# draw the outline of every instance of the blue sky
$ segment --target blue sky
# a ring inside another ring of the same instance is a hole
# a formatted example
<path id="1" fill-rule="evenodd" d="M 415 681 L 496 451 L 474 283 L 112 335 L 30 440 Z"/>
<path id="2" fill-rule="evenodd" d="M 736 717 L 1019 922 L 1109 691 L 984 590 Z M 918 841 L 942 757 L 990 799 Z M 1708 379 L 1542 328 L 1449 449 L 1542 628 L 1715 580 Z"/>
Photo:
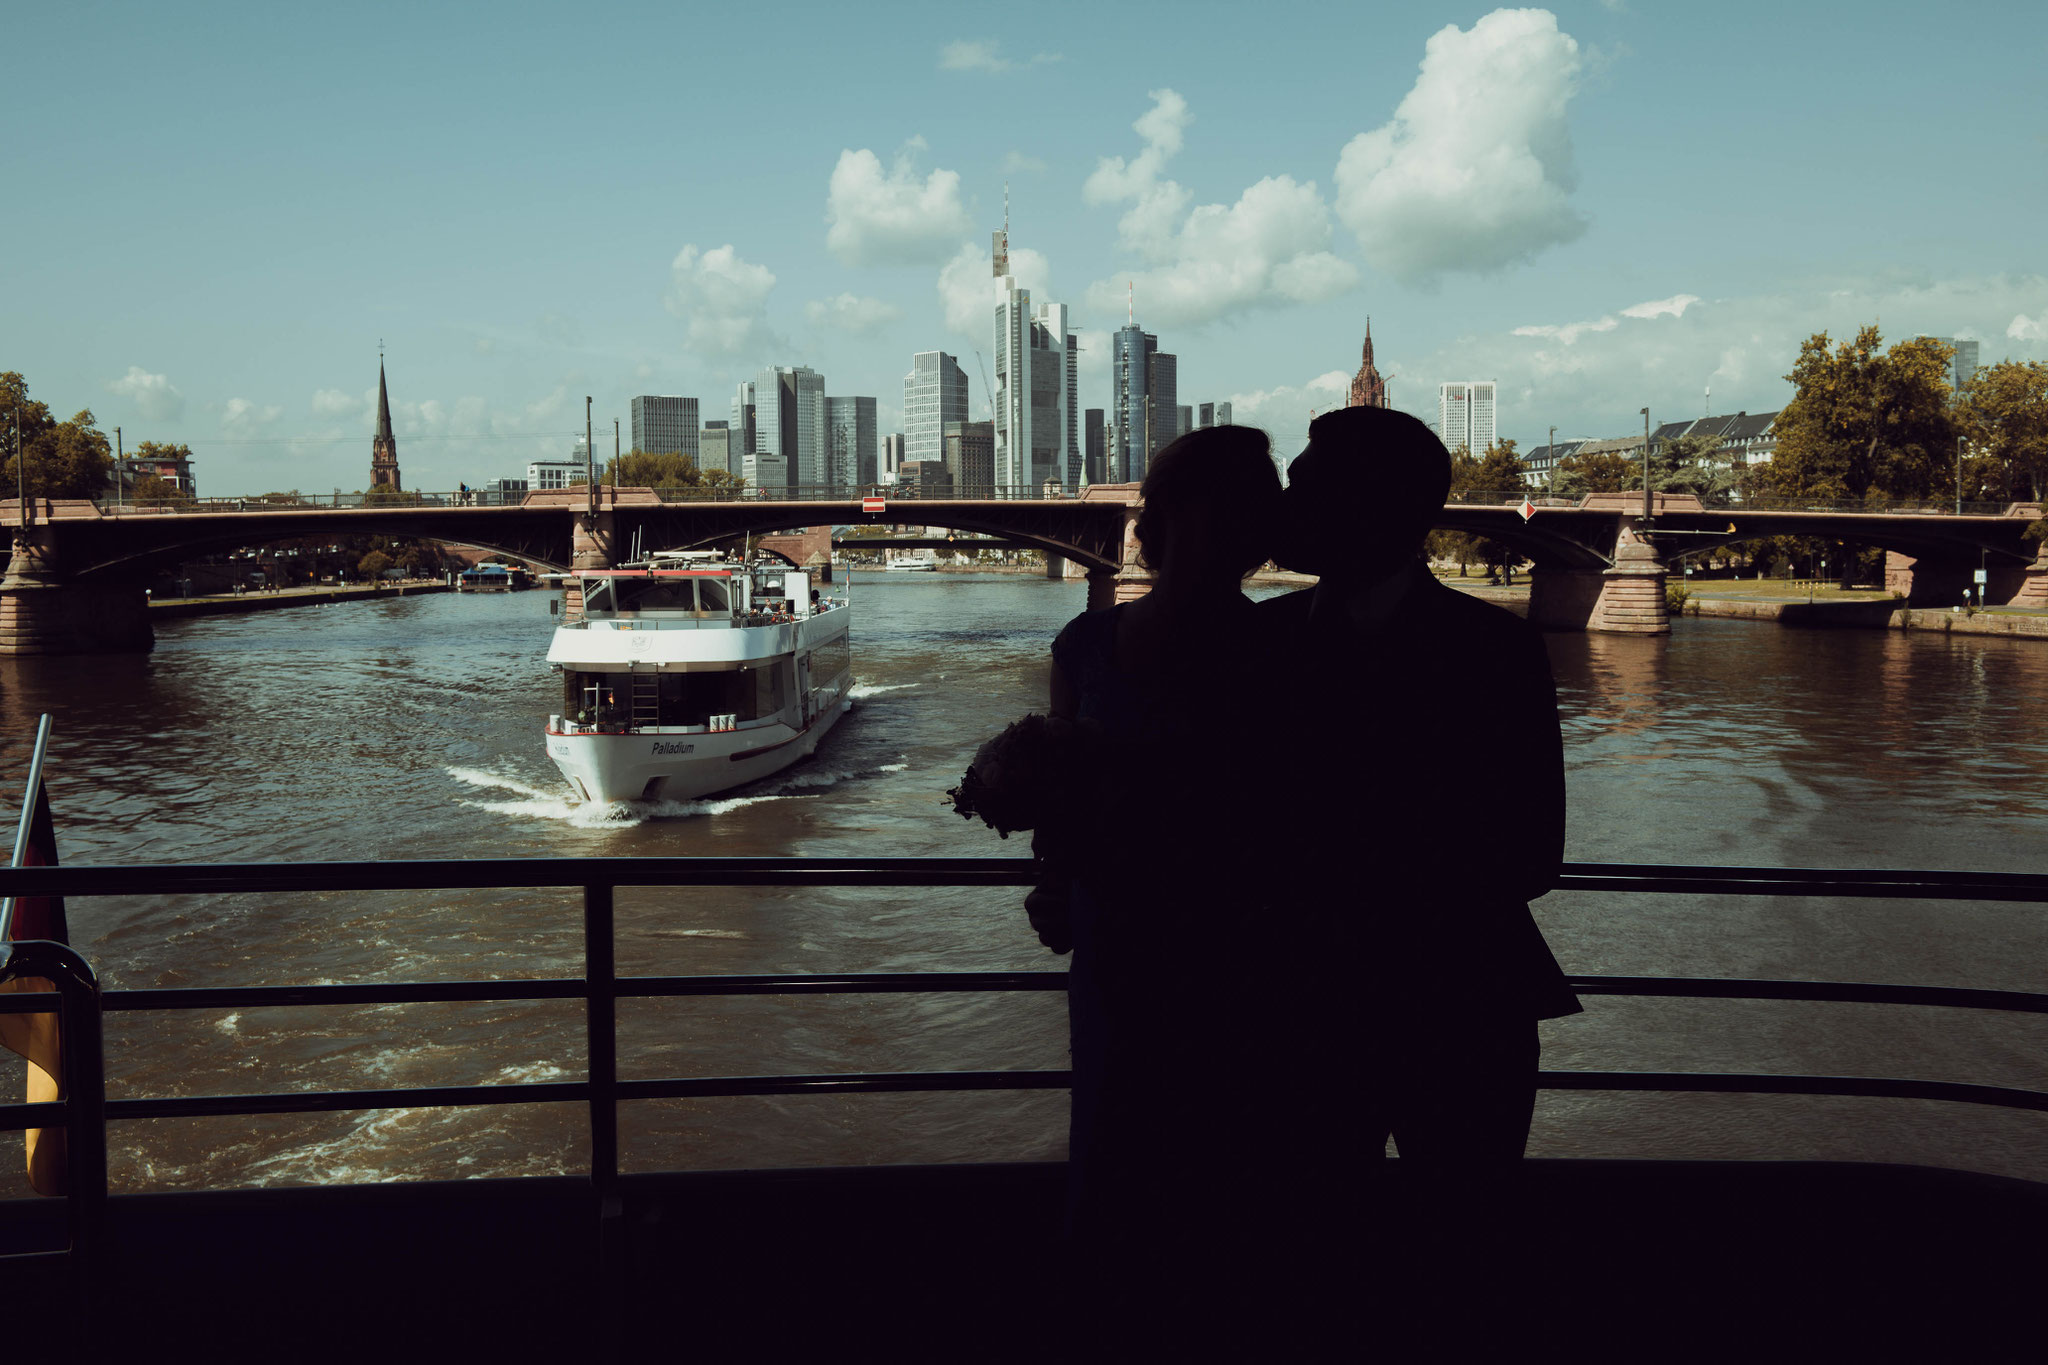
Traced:
<path id="1" fill-rule="evenodd" d="M 1925 332 L 1979 337 L 1985 359 L 2048 355 L 2048 126 L 2038 78 L 2048 54 L 2048 9 L 2035 5 L 1628 3 L 1515 10 L 1443 5 L 621 6 L 47 6 L 8 18 L 10 73 L 0 92 L 7 211 L 0 213 L 0 361 L 63 415 L 87 406 L 127 438 L 189 441 L 205 494 L 364 486 L 379 338 L 386 344 L 407 485 L 435 490 L 520 472 L 530 457 L 565 454 L 591 394 L 601 431 L 641 392 L 693 394 L 721 418 L 734 383 L 767 363 L 810 363 L 834 394 L 873 394 L 893 431 L 911 352 L 939 347 L 959 354 L 985 409 L 973 352 L 991 346 L 986 254 L 1008 181 L 1019 273 L 1083 331 L 1082 404 L 1107 402 L 1107 331 L 1123 321 L 1124 282 L 1136 280 L 1138 319 L 1179 355 L 1182 401 L 1228 400 L 1290 452 L 1355 363 L 1367 314 L 1395 403 L 1432 417 L 1439 381 L 1498 378 L 1504 436 L 1607 435 L 1703 410 L 1773 409 L 1800 338 L 1877 319 L 1891 338 Z"/>

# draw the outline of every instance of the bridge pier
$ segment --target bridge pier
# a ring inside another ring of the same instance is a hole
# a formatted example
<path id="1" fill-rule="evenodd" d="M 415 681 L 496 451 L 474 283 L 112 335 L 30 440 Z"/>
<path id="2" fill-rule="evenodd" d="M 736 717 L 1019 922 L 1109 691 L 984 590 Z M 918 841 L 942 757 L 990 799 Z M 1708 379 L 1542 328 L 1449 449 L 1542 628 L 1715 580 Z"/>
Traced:
<path id="1" fill-rule="evenodd" d="M 1136 534 L 1136 527 L 1142 505 L 1133 501 L 1124 507 L 1121 563 L 1114 576 L 1112 604 L 1120 604 L 1137 599 L 1149 593 L 1155 579 L 1153 571 L 1143 562 Z M 1094 576 L 1091 572 L 1090 606 L 1094 605 Z"/>
<path id="2" fill-rule="evenodd" d="M 573 521 L 571 571 L 609 569 L 617 563 L 615 517 L 609 510 L 592 513 L 579 513 Z M 580 580 L 572 578 L 565 583 L 564 620 L 571 621 L 582 620 L 584 595 Z"/>
<path id="3" fill-rule="evenodd" d="M 1669 612 L 1665 592 L 1668 571 L 1652 546 L 1640 538 L 1633 526 L 1625 524 L 1617 539 L 1613 566 L 1604 570 L 1538 566 L 1532 571 L 1528 619 L 1541 630 L 1657 635 L 1670 633 Z"/>
<path id="4" fill-rule="evenodd" d="M 67 583 L 52 561 L 47 528 L 33 527 L 16 536 L 4 577 L 0 577 L 0 656 L 150 652 L 154 642 L 147 594 L 141 585 Z"/>

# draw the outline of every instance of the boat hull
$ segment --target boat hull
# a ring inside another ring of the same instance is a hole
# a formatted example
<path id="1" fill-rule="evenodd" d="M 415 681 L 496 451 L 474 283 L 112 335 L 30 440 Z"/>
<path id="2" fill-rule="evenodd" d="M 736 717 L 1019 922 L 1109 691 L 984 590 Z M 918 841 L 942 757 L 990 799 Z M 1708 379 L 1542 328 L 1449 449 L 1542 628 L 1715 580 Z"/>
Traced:
<path id="1" fill-rule="evenodd" d="M 698 732 L 572 733 L 547 732 L 548 755 L 583 800 L 595 802 L 686 801 L 720 793 L 769 777 L 812 754 L 846 709 L 847 681 L 837 687 L 818 689 L 818 711 L 803 729 L 780 723 L 739 730 Z"/>

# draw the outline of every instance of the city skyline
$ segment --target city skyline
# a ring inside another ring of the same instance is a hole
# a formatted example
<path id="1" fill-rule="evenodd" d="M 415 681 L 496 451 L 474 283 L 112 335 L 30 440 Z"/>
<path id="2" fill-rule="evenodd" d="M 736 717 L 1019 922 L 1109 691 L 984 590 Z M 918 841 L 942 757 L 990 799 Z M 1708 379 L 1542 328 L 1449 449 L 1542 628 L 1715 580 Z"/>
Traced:
<path id="1" fill-rule="evenodd" d="M 747 31 L 738 14 L 616 14 L 581 23 L 539 7 L 507 10 L 489 64 L 448 61 L 472 48 L 473 21 L 457 11 L 409 14 L 401 45 L 380 28 L 337 34 L 293 13 L 256 27 L 203 11 L 172 24 L 144 6 L 25 13 L 10 31 L 25 52 L 91 44 L 102 85 L 83 107 L 64 100 L 61 63 L 26 63 L 0 95 L 18 127 L 13 260 L 0 360 L 61 414 L 88 408 L 129 439 L 190 443 L 211 492 L 364 486 L 363 444 L 375 433 L 375 345 L 387 342 L 394 433 L 408 488 L 477 484 L 563 450 L 591 393 L 601 420 L 628 418 L 633 395 L 696 394 L 708 410 L 765 366 L 808 367 L 877 402 L 880 430 L 905 429 L 897 398 L 906 355 L 940 348 L 961 356 L 976 418 L 994 415 L 969 351 L 989 347 L 989 238 L 1010 185 L 1011 272 L 1034 299 L 1063 301 L 1078 345 L 1073 413 L 1110 405 L 1110 340 L 1134 291 L 1140 319 L 1180 361 L 1179 390 L 1226 402 L 1291 455 L 1313 410 L 1344 401 L 1368 312 L 1395 406 L 1418 412 L 1455 376 L 1497 375 L 1503 437 L 1616 433 L 1645 404 L 1659 422 L 1718 410 L 1777 410 L 1800 339 L 1880 321 L 1889 341 L 1924 333 L 1979 343 L 1981 363 L 2048 355 L 2048 289 L 2030 235 L 2048 190 L 2011 164 L 2034 124 L 2029 61 L 2048 22 L 2032 9 L 1965 5 L 1933 27 L 1902 6 L 1741 5 L 1711 18 L 1613 3 L 1341 15 L 1284 5 L 1219 48 L 1205 27 L 1052 2 L 1025 28 L 907 6 L 897 22 L 800 5 L 786 73 L 795 92 L 749 120 L 680 118 L 669 90 L 605 80 L 605 52 L 624 40 L 733 47 Z M 692 167 L 629 215 L 530 210 L 645 180 L 653 156 Z M 1939 122 L 1867 93 L 1868 73 L 1907 70 L 1952 92 Z M 1673 69 L 1717 70 L 1715 99 L 1670 96 Z M 1943 216 L 1898 213 L 1899 165 Z M 1057 111 L 1021 126 L 1006 111 L 1028 84 Z M 1430 173 L 1442 165 L 1485 167 L 1476 189 Z M 583 102 L 537 98 L 568 85 L 593 91 Z"/>

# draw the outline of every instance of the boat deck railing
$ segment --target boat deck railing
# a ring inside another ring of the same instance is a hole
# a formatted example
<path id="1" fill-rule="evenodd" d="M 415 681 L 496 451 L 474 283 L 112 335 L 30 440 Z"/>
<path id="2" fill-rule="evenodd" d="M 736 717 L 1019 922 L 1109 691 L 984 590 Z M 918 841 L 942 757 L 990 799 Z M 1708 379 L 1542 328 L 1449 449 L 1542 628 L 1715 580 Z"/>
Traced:
<path id="1" fill-rule="evenodd" d="M 926 1091 L 1049 1090 L 1068 1086 L 1069 1071 L 1042 1069 L 619 1078 L 618 1002 L 659 997 L 1064 991 L 1064 970 L 620 976 L 615 959 L 615 896 L 619 887 L 979 887 L 1018 893 L 1036 880 L 1031 860 L 976 858 L 555 858 L 298 864 L 21 867 L 0 869 L 0 897 L 83 897 L 581 888 L 584 972 L 566 977 L 283 986 L 250 985 L 102 990 L 87 959 L 71 946 L 37 941 L 4 944 L 0 984 L 24 977 L 49 978 L 56 992 L 0 994 L 0 1013 L 55 1012 L 60 1020 L 64 1098 L 53 1102 L 0 1105 L 0 1130 L 63 1129 L 67 1135 L 69 1245 L 48 1255 L 73 1257 L 80 1294 L 89 1293 L 108 1192 L 107 1123 L 137 1120 L 567 1102 L 586 1106 L 589 1186 L 601 1229 L 619 1219 L 619 1105 L 653 1099 Z M 583 1080 L 107 1099 L 101 1043 L 103 1013 L 543 1000 L 582 1001 L 585 1012 L 587 1071 Z M 1570 862 L 1559 883 L 1560 890 L 1653 894 L 2048 902 L 2048 875 L 1924 871 L 1901 872 Z M 1895 1077 L 1675 1072 L 1543 1071 L 1539 1083 L 1550 1090 L 1738 1092 L 1920 1099 L 2048 1111 L 2048 1093 L 2000 1086 Z M 2048 1013 L 2048 993 L 1858 982 L 1581 975 L 1570 982 L 1581 995 L 1846 1002 Z M 599 1258 L 621 1255 L 619 1237 L 604 1235 Z"/>

